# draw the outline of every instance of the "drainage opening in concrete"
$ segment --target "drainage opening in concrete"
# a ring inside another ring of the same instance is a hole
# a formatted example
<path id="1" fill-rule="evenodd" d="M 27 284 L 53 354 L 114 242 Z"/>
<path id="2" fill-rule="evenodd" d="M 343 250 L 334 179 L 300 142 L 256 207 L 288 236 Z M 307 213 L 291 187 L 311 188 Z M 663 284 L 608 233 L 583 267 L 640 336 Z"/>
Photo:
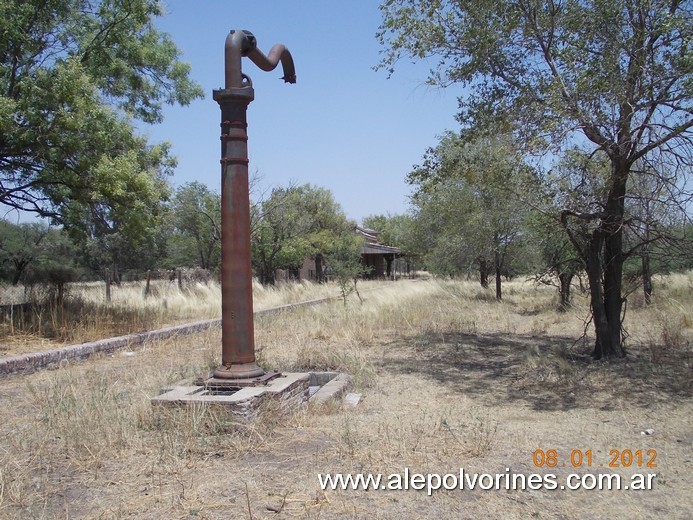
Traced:
<path id="1" fill-rule="evenodd" d="M 242 388 L 238 387 L 232 387 L 228 388 L 208 388 L 198 394 L 202 396 L 231 396 L 237 392 Z"/>

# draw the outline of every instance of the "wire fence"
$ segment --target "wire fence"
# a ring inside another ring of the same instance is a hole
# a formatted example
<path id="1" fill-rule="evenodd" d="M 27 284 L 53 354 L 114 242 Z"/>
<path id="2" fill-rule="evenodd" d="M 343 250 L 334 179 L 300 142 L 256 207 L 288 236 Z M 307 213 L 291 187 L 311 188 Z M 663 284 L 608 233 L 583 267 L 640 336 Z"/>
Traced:
<path id="1" fill-rule="evenodd" d="M 58 294 L 83 293 L 88 290 L 90 293 L 102 295 L 98 298 L 110 301 L 114 293 L 128 286 L 130 290 L 134 287 L 141 288 L 142 296 L 146 297 L 159 293 L 165 288 L 176 288 L 180 291 L 188 290 L 198 284 L 208 284 L 216 279 L 210 271 L 202 269 L 189 269 L 161 270 L 141 272 L 130 271 L 120 272 L 106 269 L 101 272 L 92 272 L 81 281 L 63 282 L 59 281 L 53 282 L 25 284 L 20 283 L 16 284 L 0 282 L 0 307 L 4 308 L 42 302 Z"/>
<path id="2" fill-rule="evenodd" d="M 19 284 L 15 285 L 3 283 L 0 283 L 0 306 L 13 305 L 17 305 L 27 303 L 31 301 L 30 287 Z"/>

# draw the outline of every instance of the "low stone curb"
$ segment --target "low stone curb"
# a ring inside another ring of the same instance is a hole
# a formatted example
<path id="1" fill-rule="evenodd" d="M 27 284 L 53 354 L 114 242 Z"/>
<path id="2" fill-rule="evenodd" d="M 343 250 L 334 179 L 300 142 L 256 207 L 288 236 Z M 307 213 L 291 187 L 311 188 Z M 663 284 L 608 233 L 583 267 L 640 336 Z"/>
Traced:
<path id="1" fill-rule="evenodd" d="M 321 384 L 321 388 L 314 394 L 310 397 L 309 402 L 316 405 L 320 405 L 333 398 L 338 399 L 340 398 L 350 390 L 354 388 L 353 380 L 350 375 L 344 373 L 340 373 L 334 376 L 325 383 Z"/>
<path id="2" fill-rule="evenodd" d="M 168 327 L 147 332 L 137 333 L 64 347 L 40 352 L 29 353 L 0 359 L 0 377 L 16 374 L 28 374 L 40 369 L 59 365 L 68 360 L 85 358 L 95 353 L 102 352 L 108 353 L 116 350 L 138 345 L 148 341 L 154 341 L 192 334 L 221 326 L 221 318 L 215 318 L 181 325 Z M 326 297 L 318 299 L 295 303 L 254 312 L 255 317 L 270 316 L 298 308 L 312 306 L 328 302 L 339 297 Z"/>

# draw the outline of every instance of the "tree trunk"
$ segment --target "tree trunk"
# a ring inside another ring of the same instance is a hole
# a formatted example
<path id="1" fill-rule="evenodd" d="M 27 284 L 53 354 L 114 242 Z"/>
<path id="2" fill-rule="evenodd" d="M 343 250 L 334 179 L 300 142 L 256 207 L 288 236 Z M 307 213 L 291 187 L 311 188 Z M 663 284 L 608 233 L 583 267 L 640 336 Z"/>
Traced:
<path id="1" fill-rule="evenodd" d="M 262 285 L 275 285 L 276 281 L 275 275 L 275 271 L 273 263 L 263 263 L 260 273 L 260 281 Z"/>
<path id="2" fill-rule="evenodd" d="M 649 236 L 649 224 L 645 223 L 645 233 L 644 237 L 645 243 L 641 251 L 642 273 L 642 279 L 645 302 L 649 306 L 651 303 L 651 296 L 653 291 L 652 280 L 652 276 L 650 264 L 649 248 L 648 244 Z M 648 214 L 647 218 L 649 218 Z"/>
<path id="3" fill-rule="evenodd" d="M 558 273 L 559 283 L 559 293 L 560 301 L 558 309 L 559 312 L 566 312 L 570 306 L 571 294 L 571 287 L 572 279 L 574 275 L 572 271 L 569 270 Z"/>
<path id="4" fill-rule="evenodd" d="M 111 301 L 111 275 L 109 269 L 105 269 L 104 272 L 105 287 L 105 291 L 106 301 L 109 302 Z"/>
<path id="5" fill-rule="evenodd" d="M 488 282 L 488 268 L 487 263 L 485 259 L 479 259 L 479 265 L 480 283 L 483 288 L 488 288 L 489 283 Z"/>
<path id="6" fill-rule="evenodd" d="M 649 254 L 647 254 L 642 256 L 642 273 L 643 287 L 645 302 L 649 306 L 651 303 L 651 297 L 653 292 L 653 288 L 651 274 Z"/>
<path id="7" fill-rule="evenodd" d="M 323 266 L 323 258 L 322 254 L 316 254 L 315 259 L 315 266 L 316 280 L 319 284 L 324 282 Z"/>
<path id="8" fill-rule="evenodd" d="M 602 273 L 601 250 L 604 242 L 603 235 L 601 230 L 596 230 L 593 234 L 589 241 L 588 246 L 586 267 L 590 293 L 590 302 L 591 306 L 596 338 L 595 347 L 592 355 L 597 358 L 601 358 L 604 347 L 609 344 L 610 338 L 608 333 L 609 327 L 604 305 L 604 298 L 602 282 L 603 272 Z"/>
<path id="9" fill-rule="evenodd" d="M 26 268 L 31 262 L 33 258 L 23 259 L 19 260 L 14 258 L 13 263 L 15 268 L 15 272 L 13 276 L 12 283 L 13 286 L 17 286 Z"/>
<path id="10" fill-rule="evenodd" d="M 624 205 L 628 167 L 613 159 L 611 177 L 613 183 L 606 202 L 605 215 L 590 242 L 590 252 L 588 263 L 600 265 L 598 273 L 594 265 L 588 267 L 588 273 L 592 298 L 591 302 L 597 339 L 592 356 L 598 359 L 605 357 L 620 357 L 625 354 L 622 343 L 622 326 L 621 317 L 623 300 L 621 295 L 624 258 L 623 251 L 623 227 Z M 595 294 L 595 286 L 599 286 L 599 294 Z M 601 274 L 601 281 L 595 277 Z"/>
<path id="11" fill-rule="evenodd" d="M 58 308 L 62 308 L 64 304 L 65 284 L 65 282 L 61 281 L 60 281 L 56 283 L 57 294 L 56 292 L 56 307 Z"/>
<path id="12" fill-rule="evenodd" d="M 494 254 L 495 280 L 496 298 L 497 302 L 502 300 L 502 283 L 501 256 L 499 251 L 496 251 Z"/>
<path id="13" fill-rule="evenodd" d="M 147 269 L 146 278 L 146 283 L 144 293 L 144 297 L 146 298 L 150 295 L 151 291 L 151 271 Z"/>
<path id="14" fill-rule="evenodd" d="M 207 267 L 208 263 L 205 258 L 205 254 L 201 243 L 199 238 L 197 238 L 196 241 L 198 250 L 200 267 L 204 269 L 205 269 L 209 268 Z"/>

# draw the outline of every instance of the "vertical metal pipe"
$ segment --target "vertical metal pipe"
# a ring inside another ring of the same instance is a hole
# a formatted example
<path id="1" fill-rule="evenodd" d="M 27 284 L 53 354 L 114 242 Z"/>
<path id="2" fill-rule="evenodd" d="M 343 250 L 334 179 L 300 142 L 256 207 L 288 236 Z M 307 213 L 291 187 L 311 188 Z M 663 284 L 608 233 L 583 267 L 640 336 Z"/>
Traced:
<path id="1" fill-rule="evenodd" d="M 222 253 L 221 266 L 222 313 L 222 366 L 214 372 L 214 377 L 228 379 L 247 378 L 260 376 L 265 372 L 255 363 L 252 288 L 252 275 L 250 259 L 250 219 L 247 138 L 247 107 L 254 97 L 253 88 L 248 86 L 214 91 L 214 99 L 221 105 L 221 131 L 222 165 L 221 198 L 222 205 L 221 238 Z"/>
<path id="2" fill-rule="evenodd" d="M 219 103 L 221 110 L 221 199 L 222 207 L 221 240 L 222 253 L 221 266 L 222 316 L 222 366 L 214 371 L 213 377 L 225 379 L 242 379 L 262 376 L 265 372 L 256 364 L 254 340 L 249 197 L 247 131 L 247 106 L 255 99 L 251 79 L 241 72 L 241 57 L 247 56 L 253 61 L 262 65 L 263 70 L 272 70 L 281 59 L 284 69 L 286 82 L 295 83 L 295 73 L 291 56 L 283 45 L 275 46 L 267 59 L 257 48 L 254 36 L 248 31 L 230 31 L 225 44 L 225 89 L 213 90 L 213 99 Z"/>

